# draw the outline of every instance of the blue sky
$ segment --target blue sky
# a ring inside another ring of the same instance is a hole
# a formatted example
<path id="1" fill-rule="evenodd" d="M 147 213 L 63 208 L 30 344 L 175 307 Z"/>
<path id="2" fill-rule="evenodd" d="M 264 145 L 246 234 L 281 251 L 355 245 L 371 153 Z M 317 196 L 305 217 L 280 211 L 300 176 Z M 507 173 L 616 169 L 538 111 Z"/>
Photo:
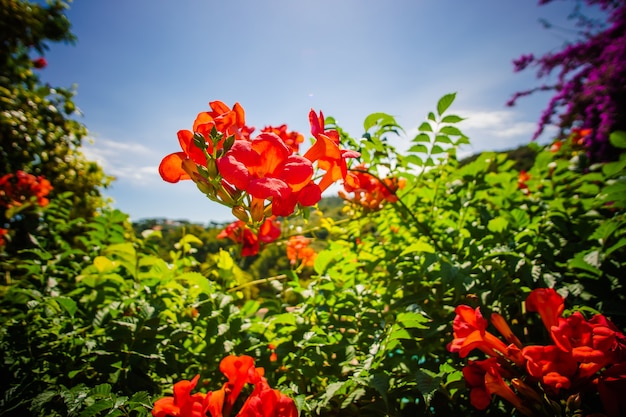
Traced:
<path id="1" fill-rule="evenodd" d="M 336 118 L 342 127 L 354 136 L 362 135 L 362 121 L 370 112 L 391 113 L 408 132 L 414 131 L 444 93 L 458 93 L 451 111 L 467 119 L 459 125 L 473 143 L 461 150 L 462 154 L 512 148 L 529 141 L 549 96 L 544 94 L 524 99 L 511 109 L 504 105 L 514 92 L 539 84 L 532 72 L 513 73 L 512 60 L 524 53 L 540 54 L 561 49 L 568 33 L 542 28 L 539 18 L 570 28 L 573 23 L 565 19 L 572 8 L 572 1 L 559 1 L 539 7 L 536 0 L 234 0 L 224 1 L 202 0 L 75 0 L 67 13 L 78 40 L 75 45 L 54 44 L 47 53 L 48 67 L 40 72 L 43 80 L 55 86 L 77 86 L 76 102 L 93 143 L 86 143 L 84 150 L 89 157 L 100 162 L 107 173 L 117 178 L 105 194 L 113 200 L 113 206 L 129 214 L 133 220 L 157 217 L 203 222 L 232 220 L 231 212 L 203 196 L 191 182 L 168 184 L 160 179 L 157 168 L 164 155 L 180 150 L 175 133 L 181 129 L 190 129 L 196 114 L 207 109 L 209 101 L 221 100 L 230 105 L 239 102 L 245 109 L 247 122 L 258 130 L 267 125 L 287 123 L 290 129 L 309 135 L 308 112 L 312 107 Z"/>

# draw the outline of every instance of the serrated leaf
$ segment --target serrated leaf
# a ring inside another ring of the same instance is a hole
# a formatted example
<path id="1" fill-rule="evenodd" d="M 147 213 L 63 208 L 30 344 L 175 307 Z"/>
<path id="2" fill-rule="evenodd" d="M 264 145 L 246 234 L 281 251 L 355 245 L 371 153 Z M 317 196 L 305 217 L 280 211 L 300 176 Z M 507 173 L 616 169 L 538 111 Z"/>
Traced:
<path id="1" fill-rule="evenodd" d="M 448 109 L 455 99 L 456 93 L 450 93 L 452 94 L 447 94 L 442 97 L 437 104 L 437 111 L 439 116 L 442 116 L 444 112 Z"/>

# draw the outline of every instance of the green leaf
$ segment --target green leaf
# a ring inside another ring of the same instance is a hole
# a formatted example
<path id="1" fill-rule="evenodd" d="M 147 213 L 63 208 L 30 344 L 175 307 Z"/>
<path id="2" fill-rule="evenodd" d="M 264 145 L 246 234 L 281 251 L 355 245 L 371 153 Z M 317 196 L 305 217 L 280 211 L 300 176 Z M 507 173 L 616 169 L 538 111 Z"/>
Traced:
<path id="1" fill-rule="evenodd" d="M 412 141 L 413 142 L 420 143 L 424 142 L 429 143 L 431 142 L 430 136 L 429 136 L 425 133 L 421 133 L 417 135 L 416 135 Z"/>
<path id="2" fill-rule="evenodd" d="M 611 133 L 609 137 L 610 143 L 614 146 L 621 149 L 626 149 L 626 132 L 624 131 L 617 131 L 612 133 Z"/>
<path id="3" fill-rule="evenodd" d="M 452 94 L 447 94 L 442 97 L 439 101 L 437 105 L 437 111 L 439 116 L 442 116 L 444 112 L 448 109 L 453 102 L 455 98 L 456 93 L 450 93 Z"/>
<path id="4" fill-rule="evenodd" d="M 454 126 L 443 126 L 440 130 L 440 132 L 446 134 L 446 135 L 457 136 L 463 136 L 462 132 L 456 127 Z"/>
<path id="5" fill-rule="evenodd" d="M 71 317 L 73 317 L 77 310 L 77 305 L 75 301 L 68 297 L 64 296 L 60 296 L 52 298 L 62 307 L 62 308 L 69 313 Z"/>
<path id="6" fill-rule="evenodd" d="M 364 121 L 364 129 L 366 132 L 372 127 L 378 124 L 383 125 L 396 125 L 396 120 L 390 115 L 382 112 L 373 113 L 368 115 Z"/>
<path id="7" fill-rule="evenodd" d="M 405 328 L 409 328 L 428 329 L 429 327 L 423 323 L 428 323 L 430 320 L 422 314 L 414 312 L 402 312 L 397 315 L 396 322 L 400 324 Z"/>
<path id="8" fill-rule="evenodd" d="M 435 248 L 428 243 L 420 240 L 411 244 L 402 251 L 401 256 L 412 253 L 435 253 Z"/>
<path id="9" fill-rule="evenodd" d="M 409 148 L 408 152 L 413 153 L 428 153 L 428 147 L 425 145 L 421 144 L 417 144 Z"/>
<path id="10" fill-rule="evenodd" d="M 427 119 L 435 122 L 436 122 L 436 118 L 433 112 L 429 112 L 428 115 Z"/>
<path id="11" fill-rule="evenodd" d="M 457 123 L 462 121 L 466 119 L 456 115 L 447 115 L 440 121 L 443 123 Z"/>
<path id="12" fill-rule="evenodd" d="M 423 132 L 433 132 L 433 130 L 429 122 L 424 122 L 418 127 L 418 131 Z M 414 140 L 415 142 L 415 139 Z"/>
<path id="13" fill-rule="evenodd" d="M 503 231 L 507 229 L 508 225 L 508 221 L 503 217 L 502 216 L 498 216 L 498 217 L 491 219 L 488 223 L 488 227 L 487 225 L 488 230 L 494 233 L 498 233 Z"/>

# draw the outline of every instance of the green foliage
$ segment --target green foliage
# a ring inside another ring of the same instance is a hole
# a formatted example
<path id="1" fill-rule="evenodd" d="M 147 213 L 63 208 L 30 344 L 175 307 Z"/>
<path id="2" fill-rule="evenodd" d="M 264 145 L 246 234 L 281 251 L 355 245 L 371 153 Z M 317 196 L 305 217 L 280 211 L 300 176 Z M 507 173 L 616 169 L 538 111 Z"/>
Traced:
<path id="1" fill-rule="evenodd" d="M 397 192 L 398 200 L 374 212 L 333 200 L 319 204 L 332 218 L 313 210 L 308 220 L 296 223 L 283 219 L 284 235 L 300 233 L 312 237 L 319 253 L 313 268 L 293 270 L 285 256 L 283 240 L 267 246 L 256 258 L 240 259 L 230 242 L 216 239 L 220 224 L 207 228 L 182 222 L 145 221 L 132 230 L 125 213 L 105 209 L 88 218 L 75 217 L 71 209 L 73 194 L 58 194 L 44 211 L 42 224 L 32 233 L 33 245 L 6 260 L 0 304 L 0 341 L 2 381 L 1 415 L 148 415 L 151 404 L 176 382 L 200 374 L 202 383 L 218 388 L 223 381 L 217 365 L 227 353 L 252 355 L 271 383 L 293 397 L 304 416 L 333 416 L 483 415 L 471 406 L 457 357 L 448 352 L 455 306 L 465 304 L 505 315 L 524 344 L 543 339 L 520 304 L 531 289 L 549 286 L 567 294 L 568 308 L 604 312 L 620 329 L 625 329 L 623 271 L 626 266 L 625 157 L 610 163 L 588 166 L 580 150 L 566 143 L 557 153 L 535 146 L 522 178 L 514 160 L 504 153 L 486 152 L 459 164 L 455 150 L 468 140 L 459 127 L 463 119 L 449 112 L 455 95 L 445 95 L 419 128 L 406 153 L 398 153 L 390 137 L 405 132 L 390 115 L 378 112 L 366 118 L 363 139 L 355 140 L 342 131 L 342 139 L 361 150 L 361 161 L 380 169 L 379 175 L 405 178 L 406 186 Z M 494 396 L 488 415 L 511 415 L 511 406 Z M 616 146 L 624 144 L 624 134 L 618 131 L 611 137 Z"/>

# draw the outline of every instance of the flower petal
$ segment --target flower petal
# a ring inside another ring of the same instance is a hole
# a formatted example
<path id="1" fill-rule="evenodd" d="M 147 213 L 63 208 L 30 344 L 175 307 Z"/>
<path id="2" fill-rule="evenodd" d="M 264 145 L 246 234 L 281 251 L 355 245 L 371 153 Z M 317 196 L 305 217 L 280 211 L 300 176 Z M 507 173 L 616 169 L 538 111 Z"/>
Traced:
<path id="1" fill-rule="evenodd" d="M 184 152 L 177 152 L 166 156 L 161 162 L 159 166 L 159 173 L 163 180 L 171 183 L 175 183 L 181 180 L 185 180 L 190 179 L 190 176 L 183 170 L 182 165 L 183 161 L 188 157 Z"/>

